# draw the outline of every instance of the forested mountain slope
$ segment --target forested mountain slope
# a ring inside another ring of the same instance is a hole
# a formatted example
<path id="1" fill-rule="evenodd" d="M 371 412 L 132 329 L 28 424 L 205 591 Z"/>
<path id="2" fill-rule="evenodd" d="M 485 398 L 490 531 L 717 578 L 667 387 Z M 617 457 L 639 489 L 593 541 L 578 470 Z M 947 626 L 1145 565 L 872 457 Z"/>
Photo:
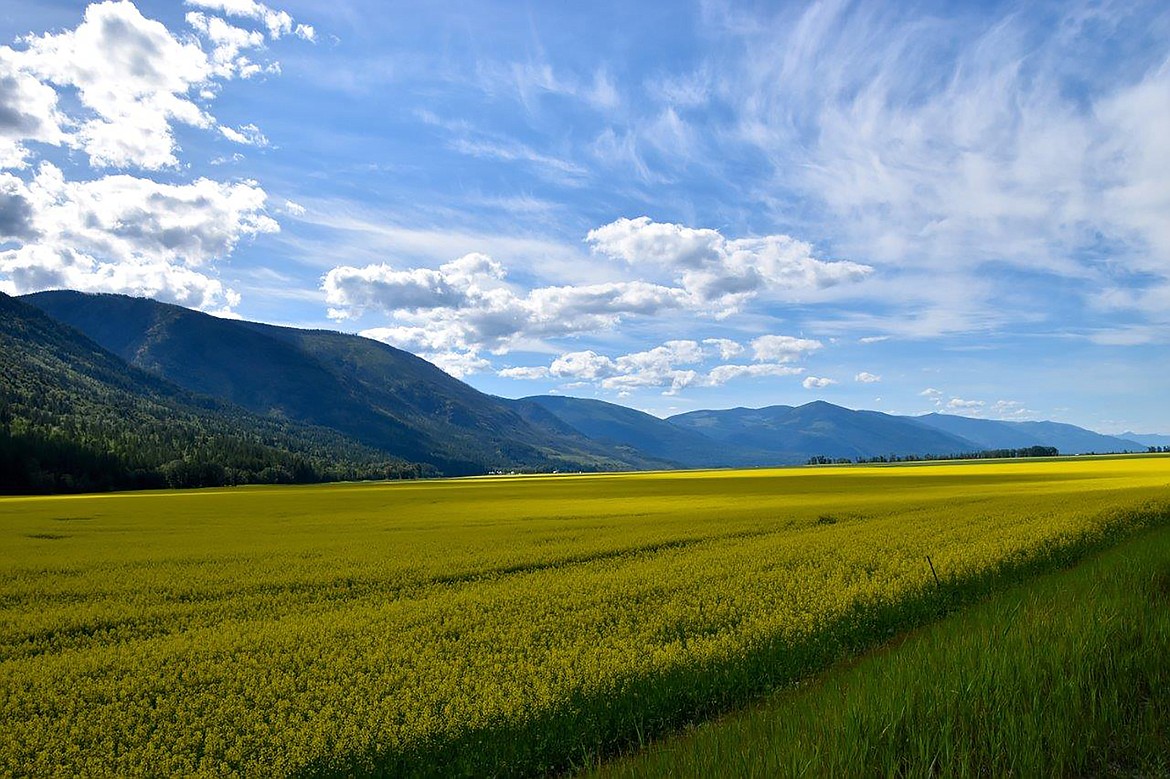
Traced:
<path id="1" fill-rule="evenodd" d="M 33 294 L 22 298 L 56 319 L 70 325 L 129 362 L 190 390 L 230 401 L 259 414 L 333 428 L 364 443 L 407 460 L 428 463 L 447 475 L 474 474 L 500 469 L 551 470 L 555 469 L 596 470 L 661 467 L 662 463 L 629 451 L 617 452 L 578 433 L 547 424 L 548 416 L 525 413 L 514 402 L 481 393 L 411 353 L 359 336 L 330 331 L 306 330 L 225 319 L 151 300 L 117 295 L 91 295 L 66 290 Z"/>
<path id="2" fill-rule="evenodd" d="M 226 403 L 194 395 L 130 365 L 71 328 L 54 321 L 37 308 L 0 293 L 0 488 L 4 491 L 45 491 L 177 486 L 202 486 L 257 482 L 282 482 L 415 476 L 428 472 L 426 468 L 384 454 L 331 430 L 262 417 Z"/>

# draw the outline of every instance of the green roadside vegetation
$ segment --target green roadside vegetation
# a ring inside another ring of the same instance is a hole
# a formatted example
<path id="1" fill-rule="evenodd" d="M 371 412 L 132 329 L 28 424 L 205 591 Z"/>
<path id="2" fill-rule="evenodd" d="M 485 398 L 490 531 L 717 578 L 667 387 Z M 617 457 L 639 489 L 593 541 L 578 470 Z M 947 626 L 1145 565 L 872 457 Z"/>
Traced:
<path id="1" fill-rule="evenodd" d="M 1170 776 L 1170 528 L 1159 528 L 1095 555 L 1076 566 L 1019 585 L 855 661 L 847 661 L 798 688 L 777 695 L 751 709 L 699 727 L 587 772 L 590 777 L 713 776 L 1116 776 L 1137 777 Z"/>

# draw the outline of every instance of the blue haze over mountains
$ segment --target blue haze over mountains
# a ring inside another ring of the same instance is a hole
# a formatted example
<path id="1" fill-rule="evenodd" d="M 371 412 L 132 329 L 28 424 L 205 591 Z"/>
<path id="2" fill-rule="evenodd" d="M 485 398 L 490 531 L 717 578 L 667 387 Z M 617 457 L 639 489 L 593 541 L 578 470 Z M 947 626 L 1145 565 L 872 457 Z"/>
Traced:
<path id="1" fill-rule="evenodd" d="M 511 400 L 481 393 L 414 355 L 362 337 L 323 330 L 303 330 L 221 318 L 146 299 L 55 290 L 22 298 L 123 360 L 189 391 L 222 400 L 267 417 L 331 428 L 363 444 L 410 461 L 427 463 L 445 474 L 467 474 L 498 470 L 603 470 L 685 467 L 744 467 L 804 463 L 811 457 L 866 459 L 883 456 L 955 455 L 986 450 L 1050 446 L 1065 454 L 1144 451 L 1156 437 L 1119 438 L 1053 422 L 1011 422 L 933 414 L 913 418 L 846 409 L 820 400 L 806 405 L 695 411 L 663 419 L 629 408 L 597 400 L 548 395 Z"/>

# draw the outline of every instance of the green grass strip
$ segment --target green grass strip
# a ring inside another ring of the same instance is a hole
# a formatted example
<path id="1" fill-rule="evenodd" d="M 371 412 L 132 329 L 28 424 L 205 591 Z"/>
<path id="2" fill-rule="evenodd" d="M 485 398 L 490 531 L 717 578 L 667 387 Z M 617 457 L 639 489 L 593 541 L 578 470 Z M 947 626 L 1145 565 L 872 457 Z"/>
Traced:
<path id="1" fill-rule="evenodd" d="M 1170 776 L 1170 528 L 1158 528 L 1091 557 L 1074 568 L 1046 575 L 1003 591 L 988 600 L 912 634 L 899 643 L 833 669 L 800 688 L 775 695 L 753 709 L 699 727 L 592 771 L 599 777 L 694 776 Z"/>

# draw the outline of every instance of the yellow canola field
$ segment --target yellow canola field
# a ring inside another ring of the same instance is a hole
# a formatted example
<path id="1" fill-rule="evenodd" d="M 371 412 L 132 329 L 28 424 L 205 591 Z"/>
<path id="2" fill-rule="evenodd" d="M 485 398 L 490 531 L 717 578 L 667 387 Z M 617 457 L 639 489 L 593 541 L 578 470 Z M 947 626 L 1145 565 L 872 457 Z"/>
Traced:
<path id="1" fill-rule="evenodd" d="M 818 661 L 833 637 L 881 636 L 934 594 L 999 575 L 1170 517 L 1170 458 L 1150 456 L 1057 461 L 476 479 L 424 482 L 0 499 L 0 774 L 265 774 L 412 772 L 514 773 L 553 768 L 681 721 L 713 701 L 728 702 Z"/>

